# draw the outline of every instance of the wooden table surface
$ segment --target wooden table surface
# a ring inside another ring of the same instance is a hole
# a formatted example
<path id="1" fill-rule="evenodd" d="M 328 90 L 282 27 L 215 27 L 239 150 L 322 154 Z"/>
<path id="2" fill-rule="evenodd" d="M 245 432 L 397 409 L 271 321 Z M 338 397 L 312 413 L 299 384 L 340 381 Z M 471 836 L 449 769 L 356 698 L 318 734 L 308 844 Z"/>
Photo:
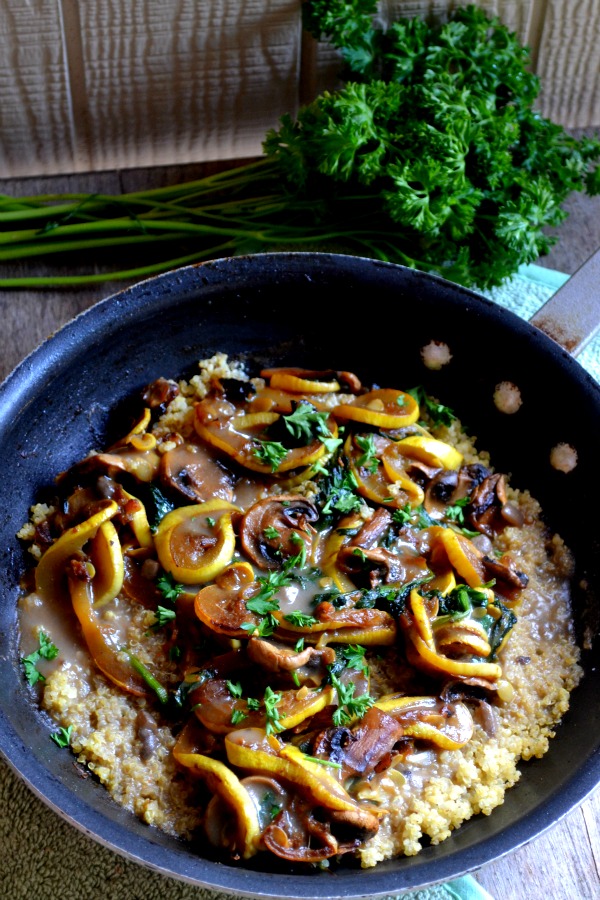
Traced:
<path id="1" fill-rule="evenodd" d="M 545 834 L 508 856 L 487 865 L 475 873 L 476 880 L 497 900 L 596 900 L 600 897 L 600 791 L 596 791 L 588 800 Z M 108 281 L 82 289 L 19 291 L 0 291 L 0 381 L 4 378 L 26 355 L 48 336 L 80 312 L 126 285 Z M 201 175 L 207 166 L 116 172 L 6 182 L 0 181 L 0 192 L 14 195 L 31 194 L 54 191 L 118 192 L 171 183 Z M 559 228 L 560 242 L 540 264 L 568 273 L 574 272 L 600 244 L 600 197 L 589 198 L 576 195 L 568 201 L 569 219 Z M 8 275 L 33 270 L 15 264 Z"/>

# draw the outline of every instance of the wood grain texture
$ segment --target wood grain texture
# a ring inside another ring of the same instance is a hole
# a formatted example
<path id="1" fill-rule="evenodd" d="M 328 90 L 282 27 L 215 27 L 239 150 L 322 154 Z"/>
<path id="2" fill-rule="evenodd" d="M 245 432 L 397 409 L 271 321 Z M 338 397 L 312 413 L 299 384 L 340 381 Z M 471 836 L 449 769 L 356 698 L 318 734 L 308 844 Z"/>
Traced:
<path id="1" fill-rule="evenodd" d="M 600 819 L 600 792 L 596 791 L 592 797 L 558 824 L 543 835 L 503 859 L 485 866 L 476 873 L 476 880 L 497 900 L 578 900 L 597 900 L 600 895 L 600 881 L 597 853 L 598 823 Z"/>
<path id="2" fill-rule="evenodd" d="M 569 4 L 561 0 L 544 0 L 536 70 L 541 79 L 540 110 L 543 115 L 568 127 L 600 126 L 600 2 L 596 0 L 570 0 Z"/>
<path id="3" fill-rule="evenodd" d="M 301 32 L 301 0 L 128 0 L 5 0 L 0 5 L 0 170 L 4 176 L 26 176 L 208 161 L 261 154 L 264 136 L 284 112 L 294 115 L 300 103 L 337 84 L 340 57 L 324 42 L 318 46 Z M 543 114 L 569 126 L 600 125 L 600 2 L 593 0 L 479 0 L 483 9 L 498 16 L 529 45 L 543 85 L 540 107 Z M 417 15 L 442 17 L 458 5 L 456 0 L 381 0 L 381 19 Z"/>
<path id="4" fill-rule="evenodd" d="M 292 0 L 247 0 L 242 5 L 236 0 L 132 0 L 125 4 L 117 0 L 90 0 L 80 6 L 82 51 L 89 114 L 92 121 L 91 152 L 92 168 L 155 165 L 259 154 L 264 134 L 285 110 L 294 113 L 297 102 L 300 38 L 297 20 L 297 3 Z"/>
<path id="5" fill-rule="evenodd" d="M 4 90 L 0 111 L 0 162 L 4 176 L 25 176 L 220 159 L 260 154 L 265 133 L 286 110 L 294 115 L 298 101 L 301 36 L 298 0 L 133 0 L 27 0 L 4 0 L 0 12 L 0 86 Z"/>
<path id="6" fill-rule="evenodd" d="M 70 89 L 60 8 L 54 0 L 4 0 L 0 5 L 0 147 L 0 170 L 4 175 L 19 174 L 38 174 L 45 171 L 53 171 L 58 163 L 64 172 L 74 168 L 75 140 L 74 124 L 70 102 Z"/>

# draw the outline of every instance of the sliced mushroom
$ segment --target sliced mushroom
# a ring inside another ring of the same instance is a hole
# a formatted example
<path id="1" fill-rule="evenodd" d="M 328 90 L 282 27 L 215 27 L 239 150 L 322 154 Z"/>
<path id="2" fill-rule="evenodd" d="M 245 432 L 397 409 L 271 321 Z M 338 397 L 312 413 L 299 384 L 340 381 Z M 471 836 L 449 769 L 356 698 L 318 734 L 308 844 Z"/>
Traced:
<path id="1" fill-rule="evenodd" d="M 318 649 L 310 645 L 298 652 L 288 645 L 253 637 L 248 641 L 247 652 L 251 660 L 267 671 L 278 673 L 283 672 L 293 672 L 316 661 L 324 666 L 331 664 L 335 661 L 335 651 L 329 647 Z"/>
<path id="2" fill-rule="evenodd" d="M 492 578 L 496 579 L 496 590 L 511 601 L 517 599 L 520 593 L 529 584 L 529 577 L 524 573 L 516 568 L 514 561 L 508 554 L 504 554 L 500 559 L 493 558 L 489 556 L 483 556 L 482 561 L 486 572 L 490 579 Z"/>
<path id="3" fill-rule="evenodd" d="M 383 435 L 368 433 L 368 437 L 373 449 L 373 453 L 365 454 L 363 438 L 367 437 L 367 434 L 359 434 L 349 433 L 344 445 L 344 455 L 357 485 L 357 492 L 367 499 L 391 509 L 404 508 L 407 504 L 414 508 L 423 502 L 423 492 L 420 486 L 414 482 L 403 472 L 397 471 L 391 476 L 381 461 L 387 449 L 396 443 Z"/>
<path id="4" fill-rule="evenodd" d="M 143 393 L 142 398 L 145 406 L 151 409 L 158 409 L 163 410 L 180 392 L 179 387 L 176 382 L 161 377 L 148 385 Z"/>
<path id="5" fill-rule="evenodd" d="M 472 494 L 473 490 L 489 475 L 489 470 L 480 464 L 471 464 L 460 467 L 458 470 L 442 469 L 437 472 L 426 486 L 424 504 L 426 511 L 434 518 L 442 518 L 447 507 Z"/>
<path id="6" fill-rule="evenodd" d="M 466 703 L 469 707 L 474 709 L 474 719 L 483 729 L 488 736 L 492 737 L 498 732 L 499 722 L 498 713 L 488 699 L 493 687 L 488 681 L 477 679 L 467 679 L 457 683 L 451 682 L 446 685 L 440 694 L 441 698 L 448 702 L 460 700 Z"/>
<path id="7" fill-rule="evenodd" d="M 500 532 L 509 525 L 520 527 L 524 524 L 524 517 L 517 506 L 507 503 L 506 477 L 502 474 L 496 474 L 486 477 L 475 489 L 472 495 L 467 517 L 468 525 L 491 538 Z"/>
<path id="8" fill-rule="evenodd" d="M 369 709 L 364 716 L 353 728 L 343 727 L 332 727 L 318 734 L 313 741 L 311 752 L 314 757 L 328 759 L 342 766 L 342 778 L 354 775 L 362 775 L 381 770 L 382 763 L 391 764 L 391 750 L 404 733 L 402 726 L 396 719 L 374 706 Z"/>
<path id="9" fill-rule="evenodd" d="M 267 827 L 263 835 L 263 841 L 267 849 L 277 856 L 290 862 L 318 863 L 343 853 L 337 840 L 331 833 L 329 823 L 318 820 L 309 801 L 302 797 L 296 796 L 276 822 Z"/>
<path id="10" fill-rule="evenodd" d="M 359 547 L 365 549 L 369 549 L 377 544 L 387 532 L 393 520 L 391 513 L 387 510 L 382 508 L 375 511 L 372 517 L 364 523 L 355 536 L 352 537 L 348 544 L 349 547 Z"/>
<path id="11" fill-rule="evenodd" d="M 361 584 L 361 579 L 367 581 L 369 587 L 374 588 L 381 584 L 404 583 L 422 578 L 429 572 L 426 560 L 422 557 L 406 548 L 402 548 L 402 552 L 394 552 L 382 547 L 366 550 L 355 547 L 348 546 L 341 549 L 338 558 L 339 565 L 341 569 L 351 575 L 356 584 Z"/>
<path id="12" fill-rule="evenodd" d="M 280 567 L 283 561 L 299 554 L 302 542 L 308 554 L 312 545 L 314 530 L 310 524 L 318 520 L 318 510 L 311 501 L 301 496 L 290 494 L 283 494 L 276 497 L 268 497 L 258 501 L 244 514 L 239 523 L 239 536 L 244 550 L 248 557 L 261 569 L 274 569 Z"/>
<path id="13" fill-rule="evenodd" d="M 215 582 L 204 587 L 196 596 L 194 603 L 195 613 L 199 620 L 212 631 L 230 638 L 247 638 L 249 633 L 247 626 L 258 628 L 261 619 L 248 610 L 246 603 L 256 592 L 259 586 L 254 579 L 254 572 L 249 563 L 239 562 L 231 565 L 215 578 Z"/>
<path id="14" fill-rule="evenodd" d="M 123 592 L 128 598 L 146 608 L 155 610 L 157 606 L 162 600 L 162 595 L 155 583 L 155 578 L 160 570 L 158 563 L 153 560 L 144 560 L 125 554 L 123 560 L 124 565 Z M 155 562 L 154 566 L 148 565 Z M 155 567 L 159 571 L 154 571 Z"/>
<path id="15" fill-rule="evenodd" d="M 233 475 L 201 445 L 184 443 L 163 454 L 160 463 L 160 477 L 165 485 L 187 499 L 197 503 L 202 503 L 214 497 L 229 501 L 233 501 Z"/>

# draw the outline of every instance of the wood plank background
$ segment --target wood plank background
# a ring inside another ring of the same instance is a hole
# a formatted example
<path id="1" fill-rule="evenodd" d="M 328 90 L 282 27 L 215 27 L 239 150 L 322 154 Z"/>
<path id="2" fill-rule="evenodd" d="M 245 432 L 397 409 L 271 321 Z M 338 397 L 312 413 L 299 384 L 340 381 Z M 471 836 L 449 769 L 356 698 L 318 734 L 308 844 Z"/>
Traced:
<path id="1" fill-rule="evenodd" d="M 300 0 L 129 0 L 1 0 L 0 15 L 0 176 L 13 177 L 192 163 L 260 155 L 264 136 L 285 111 L 292 114 L 318 91 L 335 85 L 338 59 L 324 44 L 315 49 L 302 33 Z M 501 18 L 531 48 L 533 66 L 542 78 L 539 112 L 559 123 L 572 127 L 600 126 L 600 0 L 480 0 L 481 7 Z M 450 0 L 381 0 L 380 17 L 445 15 L 458 4 Z"/>

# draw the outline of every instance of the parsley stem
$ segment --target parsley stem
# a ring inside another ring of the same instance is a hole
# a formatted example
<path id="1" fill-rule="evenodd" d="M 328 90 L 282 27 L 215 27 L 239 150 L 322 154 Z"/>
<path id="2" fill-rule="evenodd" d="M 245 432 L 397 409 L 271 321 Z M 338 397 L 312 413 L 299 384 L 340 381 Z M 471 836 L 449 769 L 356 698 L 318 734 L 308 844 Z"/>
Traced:
<path id="1" fill-rule="evenodd" d="M 133 669 L 141 676 L 146 683 L 156 694 L 161 703 L 166 704 L 168 701 L 168 692 L 158 681 L 141 661 L 133 654 L 125 650 L 127 656 Z"/>

